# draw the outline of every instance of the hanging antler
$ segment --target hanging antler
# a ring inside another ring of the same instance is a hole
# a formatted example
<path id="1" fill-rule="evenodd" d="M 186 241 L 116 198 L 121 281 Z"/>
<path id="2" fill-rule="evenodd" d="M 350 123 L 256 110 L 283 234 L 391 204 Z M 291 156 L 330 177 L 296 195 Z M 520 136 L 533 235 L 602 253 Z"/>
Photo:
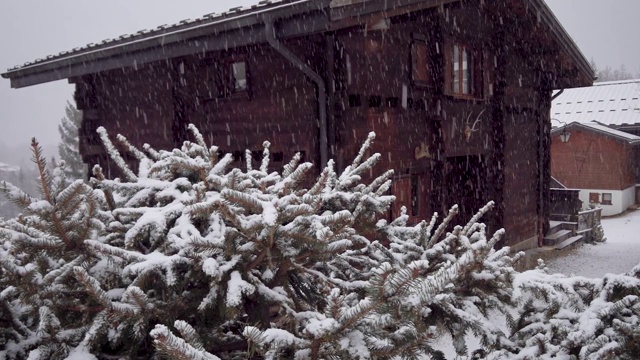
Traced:
<path id="1" fill-rule="evenodd" d="M 476 125 L 477 125 L 482 121 L 481 117 L 485 110 L 484 108 L 478 115 L 475 120 L 472 126 L 469 125 L 471 117 L 471 111 L 469 114 L 466 120 L 466 127 L 464 132 L 466 140 L 469 141 L 471 136 L 473 132 L 479 131 L 479 129 L 476 129 Z"/>

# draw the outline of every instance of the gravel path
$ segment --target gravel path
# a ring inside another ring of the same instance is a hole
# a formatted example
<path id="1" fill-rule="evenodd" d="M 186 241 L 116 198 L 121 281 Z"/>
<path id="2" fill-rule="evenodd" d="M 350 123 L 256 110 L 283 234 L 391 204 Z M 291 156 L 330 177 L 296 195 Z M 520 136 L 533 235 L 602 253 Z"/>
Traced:
<path id="1" fill-rule="evenodd" d="M 618 217 L 603 219 L 602 222 L 607 242 L 595 245 L 585 244 L 567 256 L 549 261 L 547 265 L 551 273 L 562 273 L 568 275 L 576 275 L 593 278 L 603 276 L 608 273 L 625 273 L 640 263 L 640 210 L 635 210 Z"/>

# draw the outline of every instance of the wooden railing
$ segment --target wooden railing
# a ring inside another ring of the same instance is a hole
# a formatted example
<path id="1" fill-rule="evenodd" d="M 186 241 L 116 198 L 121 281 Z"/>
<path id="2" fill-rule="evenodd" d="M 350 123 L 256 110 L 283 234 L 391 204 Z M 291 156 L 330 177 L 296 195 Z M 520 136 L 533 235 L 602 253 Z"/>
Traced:
<path id="1" fill-rule="evenodd" d="M 550 192 L 550 212 L 552 220 L 565 221 L 570 221 L 574 222 L 577 221 L 577 217 L 582 207 L 582 203 L 579 198 L 580 191 L 575 189 L 552 188 Z"/>
<path id="2" fill-rule="evenodd" d="M 585 242 L 602 242 L 606 241 L 603 228 L 601 223 L 602 213 L 602 208 L 595 208 L 589 210 L 578 212 L 578 234 L 583 234 Z"/>

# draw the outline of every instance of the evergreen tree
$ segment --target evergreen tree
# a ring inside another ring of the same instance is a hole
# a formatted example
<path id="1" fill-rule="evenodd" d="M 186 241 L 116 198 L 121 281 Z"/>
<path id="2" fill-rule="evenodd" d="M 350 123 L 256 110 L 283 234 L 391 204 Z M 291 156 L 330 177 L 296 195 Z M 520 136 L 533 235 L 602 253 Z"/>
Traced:
<path id="1" fill-rule="evenodd" d="M 103 215 L 108 217 L 109 213 L 99 213 L 100 204 L 92 189 L 80 180 L 71 183 L 67 181 L 64 167 L 58 167 L 52 174 L 48 169 L 39 144 L 34 139 L 32 145 L 40 186 L 40 199 L 34 198 L 5 181 L 0 188 L 8 198 L 22 207 L 23 213 L 20 217 L 0 223 L 0 238 L 6 240 L 0 248 L 0 322 L 12 325 L 0 331 L 0 343 L 6 344 L 0 354 L 0 358 L 63 359 L 68 355 L 70 349 L 79 344 L 92 323 L 98 304 L 91 299 L 80 297 L 81 284 L 73 272 L 80 266 L 90 268 L 98 262 L 98 255 L 84 242 L 97 236 L 103 227 L 102 222 Z M 100 270 L 104 278 L 109 267 L 102 266 Z"/>
<path id="2" fill-rule="evenodd" d="M 484 207 L 466 224 L 453 226 L 458 210 L 456 205 L 438 223 L 439 215 L 410 227 L 406 210 L 393 222 L 385 219 L 394 197 L 389 195 L 393 171 L 365 181 L 381 154 L 370 154 L 375 135 L 371 134 L 350 166 L 339 174 L 331 161 L 314 182 L 309 180 L 314 165 L 301 162 L 299 153 L 279 173 L 270 167 L 270 144 L 265 141 L 262 161 L 257 165 L 247 151 L 245 169 L 230 169 L 232 155 L 218 156 L 218 147 L 208 147 L 195 127 L 190 126 L 194 139 L 171 151 L 157 151 L 148 146 L 138 150 L 120 135 L 116 140 L 140 161 L 137 174 L 130 169 L 105 132 L 98 129 L 105 147 L 124 178 L 106 179 L 97 165 L 90 184 L 67 180 L 63 163 L 50 173 L 36 141 L 33 145 L 40 186 L 39 200 L 4 182 L 0 188 L 24 211 L 19 218 L 0 221 L 0 353 L 0 359 L 150 359 L 159 356 L 175 359 L 439 359 L 443 354 L 434 348 L 432 341 L 448 333 L 459 357 L 471 359 L 538 359 L 576 356 L 581 359 L 631 358 L 638 353 L 640 266 L 629 274 L 590 280 L 546 274 L 543 268 L 518 274 L 513 267 L 522 255 L 510 256 L 508 248 L 494 249 L 504 231 L 489 235 L 478 220 L 493 208 L 493 202 Z M 480 348 L 470 348 L 465 339 L 468 335 L 479 339 Z M 506 332 L 495 319 L 508 323 L 511 330 Z"/>
<path id="3" fill-rule="evenodd" d="M 71 103 L 68 102 L 65 110 L 66 115 L 58 126 L 58 130 L 60 135 L 61 141 L 58 147 L 58 152 L 60 159 L 66 163 L 66 176 L 70 179 L 85 179 L 87 176 L 87 167 L 83 162 L 79 152 L 79 131 L 82 121 L 82 112 L 76 109 Z"/>

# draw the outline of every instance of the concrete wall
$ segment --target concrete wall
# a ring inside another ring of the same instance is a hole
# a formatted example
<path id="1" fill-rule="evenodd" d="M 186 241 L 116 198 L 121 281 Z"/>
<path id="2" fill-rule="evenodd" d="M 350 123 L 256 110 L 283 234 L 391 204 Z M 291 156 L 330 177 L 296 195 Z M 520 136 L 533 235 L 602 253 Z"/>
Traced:
<path id="1" fill-rule="evenodd" d="M 623 190 L 613 190 L 591 189 L 581 189 L 580 194 L 580 199 L 583 203 L 583 208 L 586 209 L 589 204 L 589 197 L 590 193 L 596 193 L 600 194 L 600 199 L 602 202 L 602 193 L 608 193 L 612 194 L 612 200 L 611 205 L 606 205 L 601 203 L 596 205 L 603 209 L 602 216 L 611 216 L 620 214 L 626 210 L 635 203 L 635 186 L 633 186 Z"/>

